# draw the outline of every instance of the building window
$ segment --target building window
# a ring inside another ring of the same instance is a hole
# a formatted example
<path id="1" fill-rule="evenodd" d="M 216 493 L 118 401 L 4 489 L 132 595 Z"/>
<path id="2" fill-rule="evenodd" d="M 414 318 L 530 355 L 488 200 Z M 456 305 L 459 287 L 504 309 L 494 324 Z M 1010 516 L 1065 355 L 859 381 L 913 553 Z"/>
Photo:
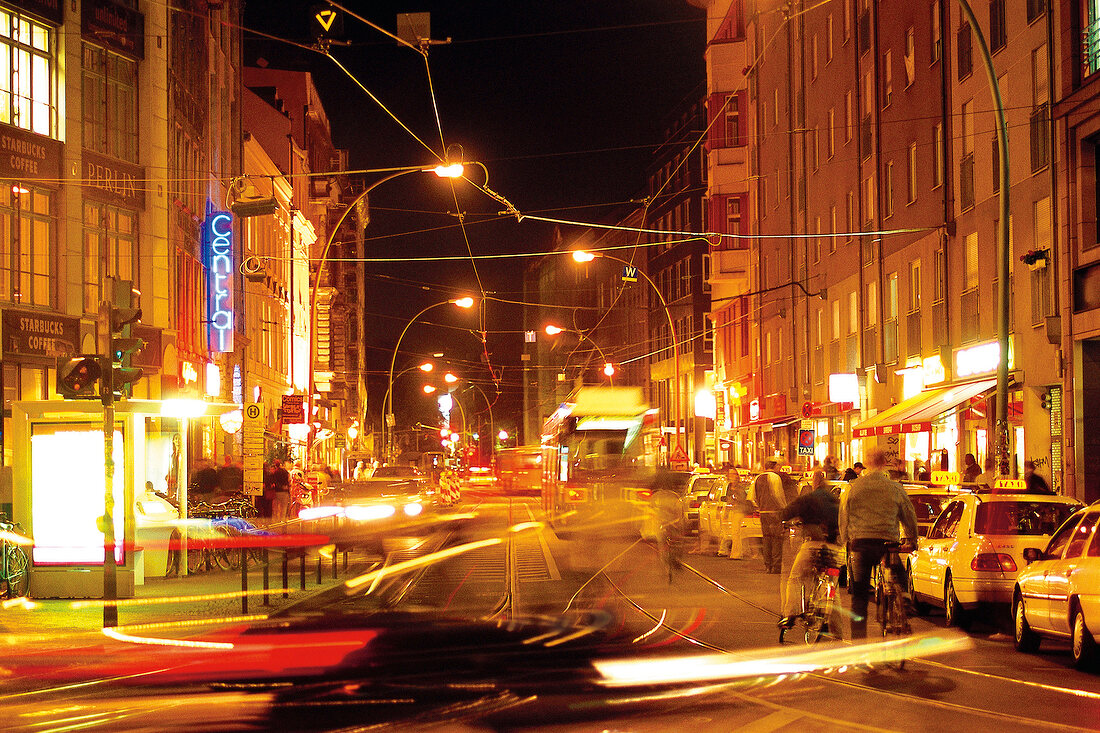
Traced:
<path id="1" fill-rule="evenodd" d="M 1027 16 L 1027 23 L 1031 23 L 1040 17 L 1045 13 L 1046 5 L 1046 0 L 1027 0 L 1026 6 Z"/>
<path id="2" fill-rule="evenodd" d="M 850 142 L 852 138 L 853 134 L 854 119 L 853 112 L 853 102 L 852 93 L 850 90 L 845 92 L 845 109 L 844 113 L 845 117 L 844 121 L 845 131 L 845 143 Z"/>
<path id="3" fill-rule="evenodd" d="M 83 217 L 84 237 L 84 313 L 96 313 L 102 301 L 108 298 L 109 294 L 105 289 L 105 276 L 130 281 L 138 288 L 138 270 L 135 265 L 137 252 L 137 214 L 133 211 L 91 201 L 85 200 Z"/>
<path id="4" fill-rule="evenodd" d="M 810 61 L 811 67 L 811 80 L 816 80 L 818 73 L 818 38 L 816 34 L 811 37 Z"/>
<path id="5" fill-rule="evenodd" d="M 0 9 L 0 122 L 56 139 L 58 135 L 57 109 L 58 103 L 58 92 L 56 88 L 56 51 L 51 28 L 17 12 Z"/>
<path id="6" fill-rule="evenodd" d="M 875 178 L 873 174 L 869 174 L 863 181 L 863 202 L 862 221 L 869 224 L 874 221 L 875 207 Z"/>
<path id="7" fill-rule="evenodd" d="M 846 192 L 846 207 L 845 214 L 846 218 L 845 223 L 849 243 L 858 228 L 855 222 L 855 201 L 853 191 Z"/>
<path id="8" fill-rule="evenodd" d="M 829 13 L 826 19 L 826 54 L 825 59 L 827 65 L 830 62 L 833 56 L 834 50 L 833 14 Z"/>
<path id="9" fill-rule="evenodd" d="M 933 129 L 933 188 L 937 188 L 943 185 L 944 176 L 945 154 L 945 150 L 944 131 L 942 123 L 936 123 Z"/>
<path id="10" fill-rule="evenodd" d="M 830 226 L 829 233 L 834 236 L 828 237 L 828 251 L 831 253 L 835 252 L 836 248 L 837 235 L 837 212 L 836 205 L 832 204 L 830 207 Z"/>
<path id="11" fill-rule="evenodd" d="M 1005 46 L 1007 39 L 1007 35 L 1005 11 L 1005 0 L 990 0 L 989 7 L 989 48 L 991 53 L 995 53 Z"/>
<path id="12" fill-rule="evenodd" d="M 938 248 L 935 253 L 934 289 L 933 296 L 935 303 L 939 303 L 944 301 L 946 297 L 946 279 L 945 253 L 942 248 Z"/>
<path id="13" fill-rule="evenodd" d="M 910 313 L 919 311 L 921 307 L 921 295 L 922 291 L 921 284 L 921 264 L 919 259 L 910 262 L 909 301 L 908 305 Z"/>
<path id="14" fill-rule="evenodd" d="M 708 292 L 711 288 L 711 257 L 710 253 L 703 253 L 702 258 L 702 264 L 703 290 Z"/>
<path id="15" fill-rule="evenodd" d="M 867 283 L 867 294 L 865 306 L 865 319 L 867 327 L 874 327 L 877 323 L 878 305 L 877 282 L 873 280 Z"/>
<path id="16" fill-rule="evenodd" d="M 887 50 L 883 57 L 883 66 L 882 70 L 883 76 L 883 96 L 882 105 L 884 109 L 890 105 L 892 96 L 892 50 Z"/>
<path id="17" fill-rule="evenodd" d="M 730 196 L 726 198 L 725 216 L 726 222 L 726 228 L 725 233 L 730 234 L 741 234 L 741 200 L 740 196 Z"/>
<path id="18" fill-rule="evenodd" d="M 829 159 L 833 158 L 835 151 L 835 108 L 830 107 L 828 111 L 828 122 L 827 145 L 827 156 Z"/>
<path id="19" fill-rule="evenodd" d="M 1100 70 L 1100 2 L 1096 0 L 1091 0 L 1087 4 L 1087 15 L 1083 34 L 1084 38 L 1084 48 L 1083 59 L 1085 76 Z"/>
<path id="20" fill-rule="evenodd" d="M 930 48 L 931 56 L 931 63 L 934 64 L 942 59 L 943 46 L 941 16 L 941 0 L 935 0 L 931 5 L 931 44 Z"/>
<path id="21" fill-rule="evenodd" d="M 852 4 L 853 0 L 843 0 L 844 4 L 843 15 L 843 29 L 844 41 L 847 42 L 851 36 L 852 20 Z"/>
<path id="22" fill-rule="evenodd" d="M 908 88 L 915 80 L 915 35 L 914 30 L 911 26 L 906 32 L 905 43 L 905 48 L 904 65 L 906 77 L 906 87 Z"/>
<path id="23" fill-rule="evenodd" d="M 893 173 L 892 175 L 894 165 L 893 161 L 888 161 L 884 170 L 883 195 L 884 216 L 888 218 L 892 216 L 894 212 L 893 207 L 893 187 L 892 189 Z"/>
<path id="24" fill-rule="evenodd" d="M 978 251 L 978 235 L 975 231 L 966 235 L 964 249 L 964 291 L 969 291 L 977 288 L 979 280 Z"/>
<path id="25" fill-rule="evenodd" d="M 917 146 L 916 142 L 910 142 L 907 153 L 907 203 L 911 204 L 916 201 L 917 193 Z"/>
<path id="26" fill-rule="evenodd" d="M 889 274 L 886 281 L 886 290 L 885 311 L 883 321 L 884 328 L 883 332 L 884 338 L 884 362 L 897 362 L 898 355 L 897 332 L 898 306 L 898 274 L 894 272 Z"/>
<path id="27" fill-rule="evenodd" d="M 957 33 L 957 67 L 958 79 L 961 80 L 969 76 L 972 72 L 972 34 L 969 22 L 962 22 Z"/>
<path id="28" fill-rule="evenodd" d="M 858 293 L 855 289 L 849 292 L 848 313 L 848 335 L 858 333 Z"/>
<path id="29" fill-rule="evenodd" d="M 816 127 L 811 131 L 811 158 L 812 170 L 816 172 L 819 168 L 819 133 Z"/>
<path id="30" fill-rule="evenodd" d="M 1031 169 L 1033 173 L 1043 169 L 1049 164 L 1050 131 L 1050 117 L 1049 96 L 1047 80 L 1047 59 L 1046 46 L 1044 45 L 1033 51 L 1031 55 L 1031 66 L 1033 110 L 1029 120 Z"/>
<path id="31" fill-rule="evenodd" d="M 53 193 L 47 189 L 33 187 L 26 183 L 11 181 L 0 187 L 0 300 L 17 305 L 52 306 L 54 302 L 53 291 L 56 282 L 54 241 L 56 224 Z"/>
<path id="32" fill-rule="evenodd" d="M 97 46 L 83 43 L 83 146 L 88 149 L 130 162 L 138 162 L 137 66 L 136 62 Z"/>
<path id="33" fill-rule="evenodd" d="M 1046 316 L 1051 315 L 1051 288 L 1050 265 L 1031 270 L 1031 309 L 1032 323 L 1036 325 L 1042 324 Z M 1033 203 L 1033 246 L 1036 251 L 1050 250 L 1052 244 L 1051 199 L 1046 197 Z"/>

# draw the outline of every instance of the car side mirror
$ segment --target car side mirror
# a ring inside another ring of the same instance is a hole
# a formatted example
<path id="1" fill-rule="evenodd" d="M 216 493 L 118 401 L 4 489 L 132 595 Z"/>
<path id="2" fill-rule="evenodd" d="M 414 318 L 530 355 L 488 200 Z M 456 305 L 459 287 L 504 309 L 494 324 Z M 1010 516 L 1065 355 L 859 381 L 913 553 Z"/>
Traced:
<path id="1" fill-rule="evenodd" d="M 1033 547 L 1023 549 L 1023 557 L 1029 564 L 1036 561 L 1044 559 L 1044 554 L 1042 550 Z"/>

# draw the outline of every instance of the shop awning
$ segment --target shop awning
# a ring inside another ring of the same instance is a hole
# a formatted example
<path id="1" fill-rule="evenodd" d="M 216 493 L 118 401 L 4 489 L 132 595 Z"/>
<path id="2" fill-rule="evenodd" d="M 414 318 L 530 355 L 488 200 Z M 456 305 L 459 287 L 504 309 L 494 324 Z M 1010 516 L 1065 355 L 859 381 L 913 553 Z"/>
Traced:
<path id="1" fill-rule="evenodd" d="M 880 435 L 926 432 L 931 430 L 932 421 L 939 416 L 968 402 L 973 398 L 996 386 L 996 379 L 988 379 L 975 382 L 931 389 L 914 396 L 868 419 L 854 428 L 853 435 L 858 438 Z"/>

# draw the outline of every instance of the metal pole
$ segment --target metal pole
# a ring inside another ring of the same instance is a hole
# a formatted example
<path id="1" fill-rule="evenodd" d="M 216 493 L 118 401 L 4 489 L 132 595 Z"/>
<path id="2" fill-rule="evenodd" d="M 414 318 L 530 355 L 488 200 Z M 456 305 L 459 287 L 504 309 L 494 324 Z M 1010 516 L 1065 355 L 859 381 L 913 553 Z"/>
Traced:
<path id="1" fill-rule="evenodd" d="M 104 358 L 101 370 L 101 400 L 103 407 L 104 469 L 104 510 L 102 531 L 104 535 L 103 594 L 103 628 L 116 627 L 118 623 L 117 607 L 115 603 L 117 599 L 117 568 L 115 554 L 116 538 L 114 528 L 114 498 L 113 491 L 115 468 L 113 457 L 114 429 L 113 357 L 109 355 Z M 106 306 L 107 320 L 110 321 L 110 306 Z M 111 348 L 108 335 L 108 353 Z M 182 562 L 186 564 L 186 554 Z"/>
<path id="2" fill-rule="evenodd" d="M 995 444 L 998 466 L 998 475 L 1009 476 L 1008 380 L 1008 343 L 1011 320 L 1010 303 L 1011 250 L 1009 236 L 1010 195 L 1009 190 L 1009 167 L 1007 127 L 1002 100 L 992 58 L 980 26 L 967 0 L 959 0 L 960 6 L 967 17 L 978 44 L 987 74 L 995 109 L 999 159 L 999 220 L 997 226 L 998 254 L 998 316 L 997 321 L 999 356 L 997 373 L 996 396 Z"/>

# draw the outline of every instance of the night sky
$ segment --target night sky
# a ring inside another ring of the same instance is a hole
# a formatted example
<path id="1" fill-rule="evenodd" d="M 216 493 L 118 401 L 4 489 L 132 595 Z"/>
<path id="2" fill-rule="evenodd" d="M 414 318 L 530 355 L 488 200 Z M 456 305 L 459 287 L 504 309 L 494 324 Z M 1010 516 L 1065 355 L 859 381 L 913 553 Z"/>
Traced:
<path id="1" fill-rule="evenodd" d="M 350 16 L 342 18 L 346 46 L 332 46 L 332 54 L 422 142 L 417 141 L 328 58 L 248 33 L 249 28 L 299 43 L 311 44 L 308 3 L 253 1 L 245 8 L 245 63 L 264 57 L 272 67 L 311 70 L 330 120 L 335 144 L 349 150 L 351 169 L 373 169 L 434 163 L 433 151 L 443 150 L 430 99 L 434 88 L 445 145 L 461 144 L 467 160 L 480 160 L 489 170 L 488 185 L 523 212 L 585 222 L 602 220 L 617 204 L 642 196 L 647 163 L 662 140 L 662 119 L 704 83 L 704 13 L 682 0 L 397 3 L 349 1 L 345 7 L 393 33 L 398 12 L 431 12 L 431 38 L 452 42 L 430 48 L 427 69 L 423 57 Z M 437 178 L 415 174 L 382 185 L 371 194 L 372 221 L 367 231 L 368 257 L 393 260 L 368 263 L 366 365 L 373 375 L 370 411 L 377 420 L 396 337 L 414 314 L 429 304 L 483 290 L 502 300 L 522 300 L 522 274 L 532 258 L 431 261 L 408 261 L 412 258 L 547 252 L 552 245 L 551 225 L 496 216 L 503 206 L 467 185 L 459 187 L 458 206 L 465 216 L 465 235 L 458 225 L 451 188 Z M 401 343 L 397 371 L 441 350 L 456 372 L 478 383 L 491 400 L 500 392 L 493 410 L 497 425 L 518 420 L 521 389 L 522 312 L 519 306 L 490 301 L 481 313 L 492 374 L 482 358 L 479 315 L 447 307 L 433 308 L 413 325 Z M 431 402 L 413 392 L 420 384 L 411 374 L 395 387 L 398 422 L 432 421 Z M 466 404 L 484 410 L 484 399 L 467 392 Z M 475 167 L 466 174 L 479 183 L 484 175 Z M 422 415 L 402 407 L 422 402 Z"/>

